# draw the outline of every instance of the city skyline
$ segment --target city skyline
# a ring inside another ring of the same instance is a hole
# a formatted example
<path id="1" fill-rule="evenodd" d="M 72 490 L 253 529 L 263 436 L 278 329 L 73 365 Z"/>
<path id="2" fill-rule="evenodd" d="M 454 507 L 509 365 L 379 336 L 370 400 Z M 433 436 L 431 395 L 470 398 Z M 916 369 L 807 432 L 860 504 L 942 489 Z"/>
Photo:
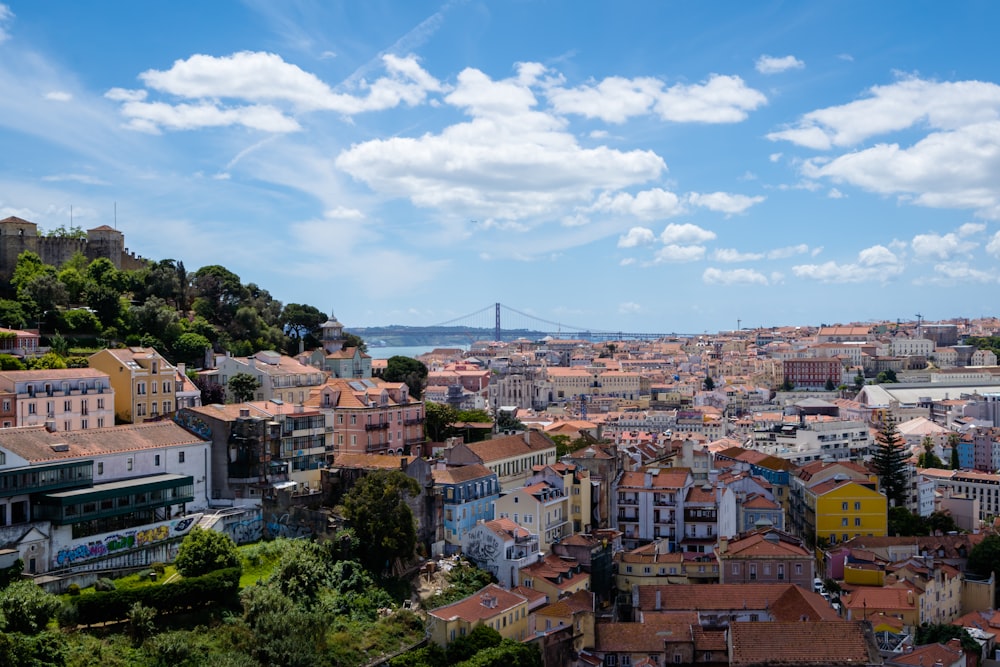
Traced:
<path id="1" fill-rule="evenodd" d="M 282 301 L 313 304 L 351 327 L 437 324 L 500 301 L 539 318 L 612 331 L 703 331 L 856 321 L 985 316 L 1000 277 L 1000 178 L 1000 85 L 994 65 L 1000 52 L 989 30 L 1000 12 L 992 3 L 713 4 L 520 2 L 360 3 L 179 2 L 166 5 L 0 2 L 0 218 L 15 214 L 43 227 L 114 225 L 125 234 L 130 250 L 153 259 L 178 258 L 190 270 L 219 263 Z"/>

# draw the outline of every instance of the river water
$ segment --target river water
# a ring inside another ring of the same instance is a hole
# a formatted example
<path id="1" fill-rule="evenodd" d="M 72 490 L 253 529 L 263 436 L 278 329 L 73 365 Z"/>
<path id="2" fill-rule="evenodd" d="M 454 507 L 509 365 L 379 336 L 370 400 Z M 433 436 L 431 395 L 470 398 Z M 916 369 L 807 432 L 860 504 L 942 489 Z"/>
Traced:
<path id="1" fill-rule="evenodd" d="M 400 356 L 415 357 L 432 351 L 439 348 L 455 348 L 468 349 L 468 346 L 460 345 L 433 345 L 429 346 L 407 346 L 375 347 L 369 346 L 367 353 L 374 359 L 387 359 L 393 356 Z"/>

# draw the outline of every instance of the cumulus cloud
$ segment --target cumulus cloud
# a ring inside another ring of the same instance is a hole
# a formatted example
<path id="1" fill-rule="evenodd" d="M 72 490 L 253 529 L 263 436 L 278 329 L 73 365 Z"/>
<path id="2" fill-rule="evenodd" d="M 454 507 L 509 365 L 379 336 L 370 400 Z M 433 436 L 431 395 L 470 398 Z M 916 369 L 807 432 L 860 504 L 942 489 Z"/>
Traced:
<path id="1" fill-rule="evenodd" d="M 986 230 L 986 225 L 982 223 L 963 223 L 956 232 L 961 237 L 966 237 L 978 234 Z"/>
<path id="2" fill-rule="evenodd" d="M 654 259 L 655 263 L 680 262 L 688 262 L 700 260 L 705 256 L 705 248 L 702 246 L 685 246 L 673 244 L 669 244 L 658 250 L 655 254 Z"/>
<path id="3" fill-rule="evenodd" d="M 713 75 L 703 82 L 689 85 L 677 84 L 668 87 L 658 79 L 647 77 L 628 79 L 620 77 L 609 77 L 598 82 L 570 88 L 552 84 L 546 91 L 546 95 L 554 110 L 561 114 L 574 114 L 611 123 L 622 123 L 634 116 L 653 114 L 668 122 L 731 123 L 743 121 L 751 112 L 767 102 L 766 97 L 758 91 L 749 87 L 739 76 Z"/>
<path id="4" fill-rule="evenodd" d="M 935 272 L 941 277 L 951 282 L 964 282 L 995 283 L 1000 282 L 1000 275 L 994 272 L 980 270 L 970 267 L 967 263 L 959 262 L 947 262 L 935 265 Z"/>
<path id="5" fill-rule="evenodd" d="M 977 81 L 939 82 L 910 77 L 888 85 L 872 87 L 864 98 L 842 105 L 820 109 L 807 113 L 793 126 L 767 135 L 771 140 L 784 140 L 811 148 L 826 149 L 836 146 L 851 146 L 877 135 L 903 130 L 921 122 L 935 130 L 953 130 L 973 124 L 997 120 L 1000 116 L 1000 85 Z"/>
<path id="6" fill-rule="evenodd" d="M 633 227 L 624 235 L 620 237 L 617 244 L 619 248 L 630 248 L 651 243 L 655 240 L 655 235 L 653 231 L 647 228 L 641 227 Z"/>
<path id="7" fill-rule="evenodd" d="M 728 263 L 732 263 L 750 261 L 756 261 L 764 258 L 764 253 L 744 253 L 734 249 L 720 248 L 713 251 L 712 256 L 713 260 Z"/>
<path id="8" fill-rule="evenodd" d="M 688 223 L 678 224 L 672 223 L 667 225 L 660 235 L 660 240 L 665 244 L 692 244 L 703 243 L 707 241 L 713 240 L 717 237 L 714 232 L 702 228 L 696 225 Z"/>
<path id="9" fill-rule="evenodd" d="M 622 190 L 659 177 L 666 167 L 662 158 L 648 150 L 619 151 L 607 147 L 585 148 L 579 145 L 563 119 L 538 110 L 535 94 L 521 77 L 495 81 L 479 70 L 467 69 L 459 74 L 455 88 L 443 101 L 463 110 L 472 119 L 446 127 L 440 134 L 427 133 L 417 138 L 397 137 L 360 142 L 336 156 L 335 165 L 383 196 L 407 198 L 417 206 L 442 208 L 475 218 L 493 216 L 508 220 L 536 218 L 576 207 L 655 218 L 670 214 L 679 207 L 675 195 L 659 189 L 628 196 Z"/>
<path id="10" fill-rule="evenodd" d="M 721 192 L 705 194 L 693 193 L 688 194 L 688 200 L 691 205 L 730 215 L 743 213 L 752 206 L 765 201 L 765 196 L 751 196 Z"/>
<path id="11" fill-rule="evenodd" d="M 856 263 L 841 264 L 831 261 L 821 264 L 809 264 L 792 266 L 792 273 L 800 278 L 806 278 L 828 283 L 852 283 L 872 281 L 884 282 L 902 273 L 903 269 L 902 261 L 889 249 L 881 245 L 875 245 L 859 252 Z"/>
<path id="12" fill-rule="evenodd" d="M 633 216 L 641 219 L 648 220 L 660 219 L 673 216 L 684 211 L 679 198 L 676 194 L 659 188 L 655 188 L 650 190 L 642 191 L 634 195 L 626 192 L 611 193 L 603 192 L 592 205 L 586 209 L 591 212 L 599 212 Z"/>
<path id="13" fill-rule="evenodd" d="M 618 311 L 621 314 L 636 314 L 642 312 L 640 304 L 633 302 L 624 302 L 619 304 Z"/>
<path id="14" fill-rule="evenodd" d="M 1000 231 L 997 231 L 986 244 L 985 249 L 989 254 L 1000 260 Z"/>
<path id="15" fill-rule="evenodd" d="M 722 270 L 712 267 L 708 267 L 703 273 L 702 279 L 704 283 L 709 284 L 730 285 L 745 284 L 750 285 L 755 284 L 765 286 L 769 284 L 768 278 L 763 274 L 755 270 L 747 269 Z"/>
<path id="16" fill-rule="evenodd" d="M 932 258 L 946 260 L 958 254 L 968 253 L 979 245 L 974 242 L 962 240 L 959 235 L 952 233 L 941 235 L 934 233 L 916 235 L 911 242 L 911 247 L 916 257 L 920 259 L 927 259 Z"/>
<path id="17" fill-rule="evenodd" d="M 805 67 L 804 62 L 791 55 L 781 57 L 777 57 L 766 55 L 761 55 L 757 60 L 755 64 L 755 69 L 762 74 L 772 74 L 779 73 L 794 69 L 801 69 Z"/>
<path id="18" fill-rule="evenodd" d="M 243 51 L 227 56 L 194 55 L 176 62 L 168 70 L 147 70 L 138 76 L 148 89 L 183 100 L 178 103 L 158 101 L 146 102 L 148 91 L 129 91 L 119 88 L 109 90 L 106 97 L 122 102 L 122 113 L 134 129 L 153 131 L 161 128 L 183 130 L 222 125 L 242 125 L 267 132 L 286 132 L 298 129 L 298 124 L 291 116 L 291 112 L 331 111 L 347 115 L 393 108 L 403 104 L 413 107 L 425 101 L 428 93 L 445 91 L 445 87 L 422 68 L 415 57 L 383 56 L 382 64 L 386 74 L 370 83 L 361 80 L 358 87 L 361 95 L 338 93 L 316 76 L 272 53 Z M 224 105 L 222 100 L 231 100 L 230 104 Z"/>

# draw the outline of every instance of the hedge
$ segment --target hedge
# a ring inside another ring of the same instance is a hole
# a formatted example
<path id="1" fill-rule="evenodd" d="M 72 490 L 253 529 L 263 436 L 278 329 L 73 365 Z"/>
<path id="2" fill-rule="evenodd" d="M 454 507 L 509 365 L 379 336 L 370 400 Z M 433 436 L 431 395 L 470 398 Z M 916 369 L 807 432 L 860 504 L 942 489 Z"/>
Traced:
<path id="1" fill-rule="evenodd" d="M 95 593 L 75 598 L 79 622 L 87 625 L 97 623 L 122 620 L 127 618 L 129 610 L 135 602 L 156 609 L 159 614 L 170 614 L 195 608 L 218 604 L 228 606 L 237 604 L 241 569 L 237 567 L 220 570 L 198 577 L 183 579 L 176 583 Z"/>

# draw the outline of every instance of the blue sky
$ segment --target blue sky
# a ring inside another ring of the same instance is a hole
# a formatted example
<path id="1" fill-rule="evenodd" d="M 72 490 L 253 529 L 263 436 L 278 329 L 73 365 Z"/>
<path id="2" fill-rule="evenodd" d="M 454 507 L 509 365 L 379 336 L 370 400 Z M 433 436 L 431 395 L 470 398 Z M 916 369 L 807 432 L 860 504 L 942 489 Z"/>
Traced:
<path id="1" fill-rule="evenodd" d="M 180 258 L 189 270 L 217 262 L 280 299 L 332 310 L 346 326 L 439 323 L 498 302 L 548 320 L 596 329 L 695 332 L 756 326 L 991 315 L 1000 278 L 1000 42 L 995 37 L 1000 5 L 988 2 L 480 2 L 100 2 L 6 0 L 0 9 L 0 216 L 17 215 L 50 229 L 71 223 L 84 228 L 116 223 L 133 251 L 153 259 Z"/>

